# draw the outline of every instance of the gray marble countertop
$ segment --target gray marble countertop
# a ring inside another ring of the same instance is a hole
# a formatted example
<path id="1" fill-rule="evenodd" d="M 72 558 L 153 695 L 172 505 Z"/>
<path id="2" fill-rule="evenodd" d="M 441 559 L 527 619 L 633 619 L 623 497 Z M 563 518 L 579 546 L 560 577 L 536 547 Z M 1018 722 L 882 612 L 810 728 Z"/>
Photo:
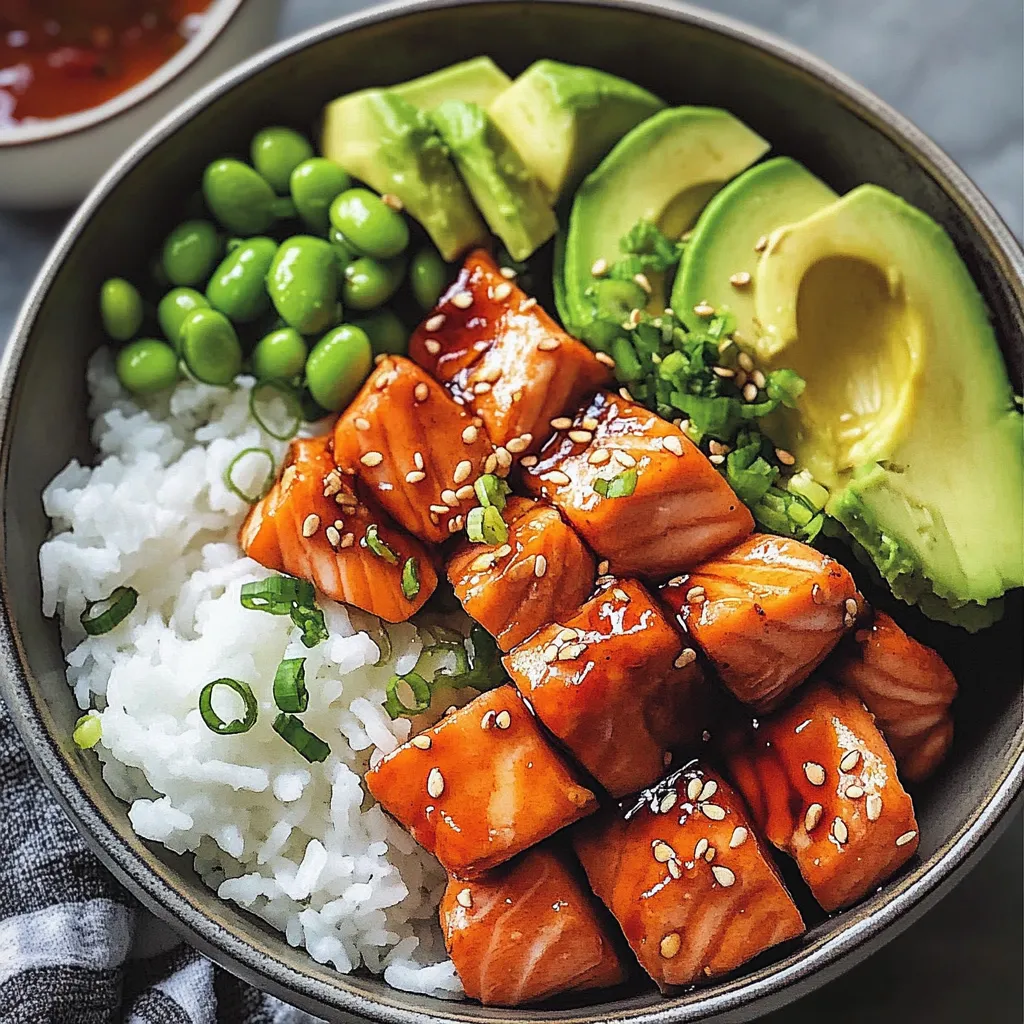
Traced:
<path id="1" fill-rule="evenodd" d="M 705 6 L 759 25 L 802 45 L 862 82 L 916 122 L 958 161 L 991 199 L 1017 237 L 1024 237 L 1024 5 L 1018 0 L 814 0 L 705 0 Z M 772 1024 L 792 1024 L 828 1019 L 829 1024 L 908 1024 L 961 1024 L 970 1019 L 992 1024 L 1020 1024 L 1024 1019 L 1021 954 L 1024 949 L 1024 819 L 1020 814 L 972 874 L 931 912 L 868 961 L 790 1008 L 766 1018 Z M 0 339 L 5 339 L 27 288 L 66 217 L 66 212 L 31 214 L 0 213 Z M 280 29 L 283 36 L 364 6 L 356 0 L 285 0 Z"/>

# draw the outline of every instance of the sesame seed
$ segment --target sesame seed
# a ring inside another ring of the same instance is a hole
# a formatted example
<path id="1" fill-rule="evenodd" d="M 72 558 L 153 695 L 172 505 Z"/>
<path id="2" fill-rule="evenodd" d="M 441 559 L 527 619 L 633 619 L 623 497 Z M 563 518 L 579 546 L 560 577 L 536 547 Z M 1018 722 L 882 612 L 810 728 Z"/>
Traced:
<path id="1" fill-rule="evenodd" d="M 480 724 L 482 729 L 486 729 L 490 728 L 497 714 L 492 710 L 488 710 L 483 716 Z"/>
<path id="2" fill-rule="evenodd" d="M 557 350 L 560 346 L 560 340 L 557 338 L 543 338 L 538 344 L 538 350 L 547 352 Z"/>
<path id="3" fill-rule="evenodd" d="M 454 490 L 450 489 L 443 489 L 439 498 L 450 508 L 454 508 L 459 504 L 459 500 Z"/>
<path id="4" fill-rule="evenodd" d="M 683 575 L 679 575 L 672 578 L 668 581 L 666 585 L 674 587 L 683 585 L 686 581 L 687 577 Z"/>
<path id="5" fill-rule="evenodd" d="M 506 449 L 511 453 L 518 454 L 526 450 L 532 441 L 532 434 L 528 433 L 524 433 L 518 437 L 511 438 L 505 445 Z"/>
<path id="6" fill-rule="evenodd" d="M 812 585 L 811 591 L 812 603 L 821 605 L 826 600 L 824 593 L 819 585 L 816 583 Z"/>
<path id="7" fill-rule="evenodd" d="M 681 437 L 674 435 L 667 435 L 663 440 L 663 447 L 670 452 L 678 457 L 682 456 L 684 451 Z"/>
<path id="8" fill-rule="evenodd" d="M 701 804 L 702 813 L 711 820 L 718 821 L 725 820 L 726 812 L 723 808 L 717 805 L 709 803 Z"/>
<path id="9" fill-rule="evenodd" d="M 588 463 L 595 465 L 602 465 L 608 462 L 611 457 L 610 451 L 604 448 L 592 450 L 588 457 Z"/>
<path id="10" fill-rule="evenodd" d="M 441 344 L 435 339 L 429 338 L 424 341 L 424 346 L 428 353 L 432 355 L 437 355 L 441 350 Z"/>
<path id="11" fill-rule="evenodd" d="M 536 466 L 539 460 L 538 456 L 534 455 L 526 455 L 521 460 L 521 467 L 530 468 Z"/>
<path id="12" fill-rule="evenodd" d="M 712 874 L 715 880 L 724 888 L 730 887 L 736 882 L 736 877 L 733 871 L 726 867 L 720 865 L 712 866 Z"/>
<path id="13" fill-rule="evenodd" d="M 451 300 L 452 304 L 458 308 L 464 310 L 469 308 L 473 302 L 473 297 L 471 293 L 463 291 L 455 294 Z"/>
<path id="14" fill-rule="evenodd" d="M 703 858 L 709 846 L 709 841 L 705 838 L 701 838 L 695 846 L 693 856 L 695 861 Z"/>
<path id="15" fill-rule="evenodd" d="M 859 611 L 858 602 L 853 598 L 846 599 L 844 607 L 847 615 L 855 618 Z"/>
<path id="16" fill-rule="evenodd" d="M 763 389 L 766 384 L 766 378 L 762 371 L 756 368 L 751 374 L 751 379 L 755 385 L 756 384 L 759 389 Z"/>
<path id="17" fill-rule="evenodd" d="M 841 844 L 846 843 L 849 838 L 849 832 L 846 823 L 840 818 L 836 818 L 833 823 L 832 829 L 832 833 L 836 840 Z"/>
<path id="18" fill-rule="evenodd" d="M 525 312 L 534 307 L 537 303 L 537 299 L 531 296 L 523 301 L 520 305 L 519 310 L 521 312 Z"/>
<path id="19" fill-rule="evenodd" d="M 689 603 L 700 603 L 704 601 L 706 594 L 704 586 L 692 586 L 687 592 L 684 599 Z"/>
<path id="20" fill-rule="evenodd" d="M 341 539 L 339 547 L 343 549 L 346 549 L 353 546 L 355 541 L 354 533 L 348 531 Z"/>
<path id="21" fill-rule="evenodd" d="M 316 513 L 311 513 L 305 517 L 302 526 L 302 536 L 306 538 L 312 537 L 319 529 L 320 525 L 320 518 Z"/>
<path id="22" fill-rule="evenodd" d="M 903 834 L 896 839 L 896 846 L 901 847 L 908 844 L 916 837 L 917 833 L 914 829 Z"/>
<path id="23" fill-rule="evenodd" d="M 738 356 L 737 360 L 740 368 L 749 373 L 754 370 L 754 363 L 752 358 L 747 352 L 741 352 Z"/>
<path id="24" fill-rule="evenodd" d="M 735 376 L 735 371 L 728 367 L 718 365 L 714 365 L 712 368 L 714 374 L 719 377 L 725 379 L 731 378 Z"/>
<path id="25" fill-rule="evenodd" d="M 371 426 L 369 420 L 364 417 L 355 417 L 354 424 L 358 430 L 369 430 Z"/>
<path id="26" fill-rule="evenodd" d="M 682 872 L 680 862 L 674 858 L 666 863 L 667 868 L 672 878 L 677 879 L 681 878 Z"/>
<path id="27" fill-rule="evenodd" d="M 470 484 L 466 484 L 456 489 L 455 493 L 460 502 L 468 500 L 473 497 L 475 492 L 473 486 Z"/>
<path id="28" fill-rule="evenodd" d="M 864 789 L 858 785 L 848 786 L 845 792 L 845 796 L 849 799 L 855 800 L 861 798 L 864 794 Z"/>
<path id="29" fill-rule="evenodd" d="M 597 566 L 597 571 L 599 575 L 604 575 L 608 573 L 609 569 L 609 561 L 605 559 L 600 561 Z"/>
<path id="30" fill-rule="evenodd" d="M 381 464 L 383 460 L 383 456 L 380 452 L 374 451 L 370 451 L 363 455 L 360 460 L 363 465 L 369 467 L 375 467 Z"/>
<path id="31" fill-rule="evenodd" d="M 462 484 L 469 477 L 472 472 L 472 463 L 468 460 L 461 460 L 456 466 L 453 475 L 453 481 L 457 484 Z"/>
<path id="32" fill-rule="evenodd" d="M 861 754 L 859 750 L 854 749 L 847 752 L 841 759 L 839 763 L 839 769 L 843 772 L 851 773 L 860 760 Z"/>
<path id="33" fill-rule="evenodd" d="M 391 193 L 386 193 L 381 196 L 382 201 L 390 208 L 396 212 L 400 212 L 404 209 L 404 205 L 400 197 Z"/>
<path id="34" fill-rule="evenodd" d="M 395 380 L 397 375 L 393 372 L 386 372 L 380 374 L 375 381 L 375 388 L 380 391 L 384 390 L 387 387 Z"/>
<path id="35" fill-rule="evenodd" d="M 518 276 L 516 270 L 510 267 L 501 267 L 499 271 L 502 276 L 503 277 L 508 280 L 513 280 Z"/>
<path id="36" fill-rule="evenodd" d="M 610 368 L 614 368 L 616 364 L 614 359 L 606 353 L 602 352 L 598 352 L 594 354 L 597 361 Z"/>
<path id="37" fill-rule="evenodd" d="M 612 592 L 614 597 L 621 602 L 628 603 L 630 599 L 628 594 L 622 588 L 614 588 Z"/>
<path id="38" fill-rule="evenodd" d="M 593 436 L 590 431 L 575 429 L 568 432 L 568 436 L 574 443 L 587 444 L 592 440 Z"/>
<path id="39" fill-rule="evenodd" d="M 776 448 L 775 450 L 775 454 L 779 462 L 788 466 L 794 465 L 796 460 L 792 453 L 784 449 Z"/>
<path id="40" fill-rule="evenodd" d="M 679 953 L 682 945 L 682 940 L 680 936 L 677 932 L 671 932 L 662 937 L 659 947 L 661 956 L 666 959 L 671 959 Z"/>
<path id="41" fill-rule="evenodd" d="M 553 643 L 547 646 L 542 653 L 542 658 L 547 664 L 555 661 L 559 653 L 559 647 Z"/>
<path id="42" fill-rule="evenodd" d="M 752 383 L 746 383 L 743 387 L 742 394 L 745 401 L 749 403 L 753 402 L 757 399 L 758 393 L 757 387 Z"/>
<path id="43" fill-rule="evenodd" d="M 628 329 L 635 329 L 639 324 L 641 319 L 642 313 L 639 308 L 633 308 L 630 313 L 628 320 L 624 326 Z"/>
<path id="44" fill-rule="evenodd" d="M 340 531 L 344 528 L 344 521 L 341 519 L 336 519 L 333 524 L 334 528 Z"/>
<path id="45" fill-rule="evenodd" d="M 472 444 L 477 440 L 478 434 L 478 428 L 471 424 L 462 431 L 462 439 L 465 444 Z"/>
<path id="46" fill-rule="evenodd" d="M 628 389 L 624 386 L 619 388 L 618 393 L 624 400 L 628 402 L 632 402 L 633 400 L 632 396 Z"/>
<path id="47" fill-rule="evenodd" d="M 493 474 L 497 467 L 497 457 L 493 454 L 488 455 L 484 464 L 484 470 L 486 474 Z"/>
<path id="48" fill-rule="evenodd" d="M 572 627 L 562 627 L 555 636 L 554 641 L 557 643 L 565 643 L 578 639 L 579 631 Z"/>
<path id="49" fill-rule="evenodd" d="M 716 855 L 717 850 L 713 847 L 709 847 L 704 856 L 704 860 L 709 863 L 713 861 Z"/>
<path id="50" fill-rule="evenodd" d="M 335 470 L 325 476 L 324 478 L 323 497 L 331 497 L 339 492 L 342 484 L 340 474 Z"/>
<path id="51" fill-rule="evenodd" d="M 696 652 L 693 648 L 688 647 L 683 649 L 673 662 L 674 667 L 682 669 L 687 667 L 695 662 L 697 657 Z"/>
<path id="52" fill-rule="evenodd" d="M 429 332 L 435 332 L 440 330 L 443 326 L 445 322 L 445 314 L 439 313 L 429 318 L 424 325 L 425 329 Z"/>
<path id="53" fill-rule="evenodd" d="M 564 472 L 556 470 L 548 473 L 543 476 L 542 479 L 557 485 L 566 485 L 570 483 L 570 479 Z"/>
<path id="54" fill-rule="evenodd" d="M 698 797 L 698 802 L 703 802 L 711 799 L 718 790 L 718 783 L 714 780 L 708 780 L 703 786 Z"/>
<path id="55" fill-rule="evenodd" d="M 824 785 L 826 778 L 826 773 L 824 767 L 818 763 L 809 761 L 804 763 L 803 768 L 805 776 L 810 783 L 816 787 Z"/>
<path id="56" fill-rule="evenodd" d="M 547 570 L 547 560 L 545 556 L 541 555 L 536 555 L 534 562 L 534 576 L 541 579 L 545 574 Z"/>
<path id="57" fill-rule="evenodd" d="M 714 307 L 706 302 L 701 302 L 693 307 L 693 312 L 698 316 L 704 318 L 710 317 L 714 315 L 715 311 Z"/>
<path id="58" fill-rule="evenodd" d="M 757 252 L 762 252 L 768 245 L 768 235 L 761 235 L 757 240 L 754 246 L 754 250 Z"/>
<path id="59" fill-rule="evenodd" d="M 502 710 L 496 715 L 494 725 L 501 730 L 506 730 L 510 728 L 511 722 L 511 713 L 507 710 Z"/>
<path id="60" fill-rule="evenodd" d="M 652 853 L 655 860 L 659 863 L 666 863 L 675 857 L 675 853 L 671 846 L 660 840 L 656 840 L 652 847 Z"/>
<path id="61" fill-rule="evenodd" d="M 808 806 L 804 819 L 804 825 L 805 829 L 809 834 L 819 823 L 823 813 L 823 806 L 819 803 L 813 803 Z"/>
<path id="62" fill-rule="evenodd" d="M 612 453 L 612 457 L 623 466 L 630 468 L 636 465 L 637 460 L 629 453 L 621 449 L 614 449 Z"/>
<path id="63" fill-rule="evenodd" d="M 429 511 L 438 515 L 447 514 L 449 511 L 449 505 L 431 504 L 429 507 Z"/>
<path id="64" fill-rule="evenodd" d="M 591 265 L 591 272 L 592 276 L 599 277 L 607 273 L 609 268 L 608 261 L 603 258 L 599 258 Z"/>
<path id="65" fill-rule="evenodd" d="M 712 454 L 720 454 L 724 455 L 727 454 L 730 450 L 729 446 L 713 439 L 709 443 L 709 449 Z"/>
<path id="66" fill-rule="evenodd" d="M 432 742 L 431 737 L 426 734 L 422 734 L 413 737 L 410 741 L 410 744 L 414 747 L 421 750 L 426 750 L 430 749 Z"/>
<path id="67" fill-rule="evenodd" d="M 447 716 L 455 712 L 458 708 L 454 705 L 450 705 L 444 710 L 443 716 Z"/>
<path id="68" fill-rule="evenodd" d="M 699 778 L 692 778 L 688 784 L 687 789 L 687 797 L 692 802 L 697 800 L 703 787 L 703 781 Z"/>
<path id="69" fill-rule="evenodd" d="M 676 804 L 678 797 L 676 790 L 672 789 L 661 799 L 658 807 L 659 813 L 665 814 Z"/>
<path id="70" fill-rule="evenodd" d="M 586 651 L 586 644 L 578 643 L 569 644 L 562 648 L 558 653 L 558 660 L 563 661 L 574 660 Z"/>
<path id="71" fill-rule="evenodd" d="M 429 396 L 429 386 L 424 382 L 419 382 L 414 389 L 414 397 L 417 402 L 423 402 L 427 400 Z"/>
<path id="72" fill-rule="evenodd" d="M 472 907 L 472 895 L 469 888 L 464 888 L 457 894 L 456 899 L 459 905 L 468 909 Z"/>
<path id="73" fill-rule="evenodd" d="M 487 381 L 478 381 L 473 387 L 474 394 L 479 395 L 486 394 L 492 390 L 492 384 Z"/>
<path id="74" fill-rule="evenodd" d="M 882 799 L 878 794 L 872 793 L 867 798 L 865 806 L 868 820 L 874 822 L 880 817 L 883 807 Z"/>
<path id="75" fill-rule="evenodd" d="M 738 288 L 743 288 L 749 285 L 751 281 L 751 276 L 749 272 L 745 271 L 741 271 L 731 275 L 729 279 L 731 286 Z"/>
<path id="76" fill-rule="evenodd" d="M 501 282 L 493 288 L 493 298 L 498 301 L 502 301 L 508 298 L 512 291 L 512 285 L 507 282 Z"/>
<path id="77" fill-rule="evenodd" d="M 495 559 L 494 553 L 486 552 L 477 556 L 470 564 L 470 569 L 475 572 L 485 571 L 493 566 Z"/>
<path id="78" fill-rule="evenodd" d="M 652 287 L 647 275 L 641 272 L 634 275 L 633 280 L 646 294 L 650 295 L 652 292 Z"/>
<path id="79" fill-rule="evenodd" d="M 413 484 L 420 482 L 426 478 L 425 472 L 418 470 L 414 470 L 407 473 L 404 480 L 408 483 Z"/>
<path id="80" fill-rule="evenodd" d="M 333 525 L 329 525 L 325 530 L 325 536 L 332 547 L 337 548 L 340 542 L 340 536 L 339 529 Z"/>
<path id="81" fill-rule="evenodd" d="M 569 430 L 572 426 L 572 419 L 568 417 L 563 416 L 561 417 L 557 417 L 551 420 L 550 423 L 551 428 L 555 430 Z"/>
<path id="82" fill-rule="evenodd" d="M 459 531 L 462 527 L 462 516 L 456 516 L 448 521 L 447 526 L 448 533 L 453 535 Z"/>
<path id="83" fill-rule="evenodd" d="M 436 767 L 432 767 L 428 774 L 426 787 L 429 796 L 433 798 L 437 798 L 441 796 L 444 790 L 445 785 L 443 776 L 440 770 Z"/>
<path id="84" fill-rule="evenodd" d="M 737 826 L 734 830 L 729 843 L 729 848 L 734 849 L 740 847 L 745 843 L 748 837 L 748 830 L 742 826 Z"/>
<path id="85" fill-rule="evenodd" d="M 512 552 L 511 546 L 507 544 L 503 544 L 495 550 L 494 554 L 497 559 L 504 558 Z"/>

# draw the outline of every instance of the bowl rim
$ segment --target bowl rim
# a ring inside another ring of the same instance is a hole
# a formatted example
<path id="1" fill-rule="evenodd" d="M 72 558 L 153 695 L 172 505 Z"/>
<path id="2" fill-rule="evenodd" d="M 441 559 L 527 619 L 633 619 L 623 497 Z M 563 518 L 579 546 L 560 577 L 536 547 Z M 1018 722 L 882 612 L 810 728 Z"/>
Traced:
<path id="1" fill-rule="evenodd" d="M 0 149 L 11 149 L 66 138 L 98 127 L 127 113 L 179 78 L 206 53 L 232 22 L 247 0 L 210 0 L 208 7 L 201 14 L 202 20 L 198 29 L 177 52 L 143 79 L 99 105 L 54 118 L 41 119 L 22 125 L 0 129 Z"/>
<path id="2" fill-rule="evenodd" d="M 484 1019 L 475 1004 L 435 1003 L 437 1012 L 414 1005 L 425 997 L 389 988 L 370 997 L 350 987 L 346 975 L 336 974 L 327 980 L 288 965 L 269 950 L 220 923 L 204 907 L 194 905 L 177 888 L 152 853 L 135 849 L 143 840 L 127 841 L 91 800 L 71 761 L 54 740 L 48 710 L 33 699 L 18 629 L 11 620 L 6 566 L 0 557 L 0 691 L 35 765 L 90 847 L 116 878 L 200 951 L 249 983 L 317 1012 L 347 1011 L 390 1024 L 466 1024 Z M 843 927 L 756 971 L 671 1000 L 631 1009 L 613 1001 L 566 1011 L 518 1010 L 505 1019 L 582 1024 L 627 1020 L 639 1024 L 746 1018 L 755 1004 L 782 1006 L 832 978 L 896 935 L 961 879 L 1008 823 L 1024 789 L 1024 723 L 995 781 L 971 818 L 926 861 L 851 910 Z M 532 0 L 563 6 L 608 8 L 678 21 L 758 49 L 825 86 L 842 105 L 894 142 L 948 194 L 975 229 L 1020 309 L 1024 311 L 1024 251 L 994 209 L 964 172 L 918 128 L 868 90 L 804 50 L 740 21 L 673 0 Z M 64 258 L 94 213 L 142 158 L 213 101 L 267 67 L 310 46 L 343 33 L 440 8 L 518 4 L 523 0 L 398 0 L 330 21 L 283 41 L 221 75 L 158 122 L 109 169 L 67 224 L 38 274 L 16 320 L 0 368 L 0 545 L 6 545 L 6 504 L 12 416 L 19 369 L 36 316 Z"/>

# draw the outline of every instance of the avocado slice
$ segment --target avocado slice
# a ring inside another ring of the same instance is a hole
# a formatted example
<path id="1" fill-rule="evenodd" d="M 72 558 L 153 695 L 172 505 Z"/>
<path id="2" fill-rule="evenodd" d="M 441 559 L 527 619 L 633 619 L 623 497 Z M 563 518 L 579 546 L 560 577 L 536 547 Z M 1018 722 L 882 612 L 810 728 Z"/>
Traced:
<path id="1" fill-rule="evenodd" d="M 334 100 L 325 110 L 322 143 L 322 154 L 380 193 L 397 195 L 411 216 L 422 224 L 444 259 L 449 262 L 471 246 L 487 239 L 487 231 L 447 152 L 447 148 L 426 115 L 408 101 L 390 91 L 368 90 Z"/>
<path id="2" fill-rule="evenodd" d="M 512 85 L 512 80 L 488 57 L 482 56 L 452 65 L 432 73 L 393 87 L 390 91 L 423 110 L 430 111 L 449 99 L 457 99 L 478 104 L 486 109 L 500 95 Z"/>
<path id="3" fill-rule="evenodd" d="M 564 64 L 550 60 L 540 60 L 529 67 L 490 105 L 489 112 L 498 127 L 519 151 L 526 165 L 539 179 L 551 204 L 555 206 L 561 196 L 570 193 L 583 176 L 593 169 L 619 139 L 634 126 L 665 106 L 664 102 L 644 89 L 616 76 L 590 68 Z"/>
<path id="4" fill-rule="evenodd" d="M 973 628 L 986 620 L 979 607 L 1024 584 L 1024 420 L 1014 407 L 1010 381 L 981 297 L 947 233 L 929 217 L 879 186 L 863 185 L 803 221 L 774 230 L 756 269 L 755 311 L 763 329 L 756 351 L 768 363 L 783 362 L 805 377 L 807 386 L 798 409 L 785 415 L 775 436 L 832 493 L 825 508 L 858 543 L 901 599 L 918 602 L 925 613 Z"/>
<path id="5" fill-rule="evenodd" d="M 839 198 L 834 191 L 790 157 L 777 157 L 750 168 L 726 185 L 709 203 L 699 217 L 684 251 L 671 296 L 671 307 L 690 330 L 700 330 L 707 322 L 693 311 L 695 306 L 708 304 L 720 311 L 729 310 L 736 319 L 736 333 L 741 341 L 753 340 L 758 334 L 754 310 L 753 283 L 735 275 L 753 274 L 767 237 L 775 228 L 802 220 Z"/>
<path id="6" fill-rule="evenodd" d="M 499 237 L 514 260 L 526 259 L 556 232 L 557 221 L 537 180 L 524 164 L 518 153 L 479 105 L 461 100 L 445 100 L 431 114 L 431 119 L 448 148 L 457 168 L 491 231 Z"/>
<path id="7" fill-rule="evenodd" d="M 572 321 L 570 328 L 579 334 L 593 321 L 603 287 L 629 282 L 599 282 L 593 277 L 592 268 L 599 259 L 612 264 L 620 255 L 619 242 L 641 218 L 655 223 L 669 238 L 677 238 L 692 224 L 710 197 L 727 181 L 763 156 L 770 145 L 727 111 L 703 107 L 680 107 L 658 112 L 625 135 L 578 189 L 570 213 L 565 249 L 564 271 L 565 299 Z M 664 307 L 664 283 L 652 280 L 653 292 L 648 307 L 656 313 Z"/>

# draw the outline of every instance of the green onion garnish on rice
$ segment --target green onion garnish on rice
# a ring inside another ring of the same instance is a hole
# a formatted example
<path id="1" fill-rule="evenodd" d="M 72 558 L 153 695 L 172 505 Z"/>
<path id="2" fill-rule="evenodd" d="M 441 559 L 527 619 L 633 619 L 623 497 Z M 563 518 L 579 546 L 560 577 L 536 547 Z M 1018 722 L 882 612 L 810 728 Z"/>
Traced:
<path id="1" fill-rule="evenodd" d="M 223 477 L 225 485 L 230 491 L 250 505 L 258 502 L 270 491 L 275 479 L 275 461 L 273 455 L 268 449 L 260 447 L 250 447 L 242 450 L 235 456 L 226 468 Z M 259 482 L 255 490 L 246 491 L 236 480 L 236 474 Z M 253 464 L 264 459 L 267 463 L 266 472 L 261 479 Z"/>
<path id="2" fill-rule="evenodd" d="M 431 702 L 431 693 L 430 684 L 418 672 L 412 671 L 403 676 L 393 674 L 386 687 L 386 699 L 383 708 L 392 720 L 402 717 L 412 717 L 428 709 Z M 407 706 L 399 696 L 398 687 L 404 683 L 412 693 L 414 701 L 413 706 Z"/>
<path id="3" fill-rule="evenodd" d="M 308 762 L 313 763 L 324 761 L 330 753 L 330 746 L 305 728 L 301 721 L 293 715 L 280 713 L 273 722 L 273 729 Z"/>
<path id="4" fill-rule="evenodd" d="M 200 693 L 199 702 L 199 710 L 203 721 L 210 730 L 220 735 L 231 735 L 244 733 L 250 730 L 257 720 L 258 708 L 256 699 L 249 685 L 242 681 L 224 677 L 213 681 L 205 685 Z M 242 699 L 244 706 L 243 717 L 225 722 L 212 706 L 213 693 L 219 687 L 229 688 Z"/>
<path id="5" fill-rule="evenodd" d="M 81 624 L 86 633 L 92 636 L 102 635 L 109 632 L 122 622 L 135 609 L 138 599 L 138 593 L 134 588 L 127 586 L 119 586 L 107 598 L 88 603 L 80 618 Z"/>
<path id="6" fill-rule="evenodd" d="M 401 584 L 403 595 L 410 601 L 414 599 L 420 592 L 420 582 L 418 562 L 415 557 L 410 557 L 403 565 Z"/>
<path id="7" fill-rule="evenodd" d="M 273 693 L 275 702 L 280 711 L 301 713 L 306 711 L 309 703 L 309 694 L 305 684 L 304 658 L 283 659 L 277 668 L 273 684 Z"/>
<path id="8" fill-rule="evenodd" d="M 251 415 L 267 434 L 279 440 L 289 440 L 295 436 L 302 421 L 303 412 L 300 398 L 288 385 L 280 381 L 271 380 L 257 383 L 250 392 L 249 405 Z"/>
<path id="9" fill-rule="evenodd" d="M 270 614 L 283 615 L 290 614 L 293 605 L 311 606 L 315 605 L 315 589 L 309 581 L 279 574 L 263 580 L 242 584 L 240 597 L 242 606 L 246 609 L 264 611 Z"/>
<path id="10" fill-rule="evenodd" d="M 290 613 L 293 624 L 302 630 L 301 641 L 305 647 L 312 648 L 329 638 L 329 632 L 327 628 L 323 611 L 314 604 L 312 606 L 302 605 L 295 605 L 291 608 Z"/>
<path id="11" fill-rule="evenodd" d="M 89 749 L 93 747 L 100 741 L 102 734 L 101 720 L 95 712 L 90 712 L 78 719 L 72 737 L 75 744 L 82 749 Z"/>

